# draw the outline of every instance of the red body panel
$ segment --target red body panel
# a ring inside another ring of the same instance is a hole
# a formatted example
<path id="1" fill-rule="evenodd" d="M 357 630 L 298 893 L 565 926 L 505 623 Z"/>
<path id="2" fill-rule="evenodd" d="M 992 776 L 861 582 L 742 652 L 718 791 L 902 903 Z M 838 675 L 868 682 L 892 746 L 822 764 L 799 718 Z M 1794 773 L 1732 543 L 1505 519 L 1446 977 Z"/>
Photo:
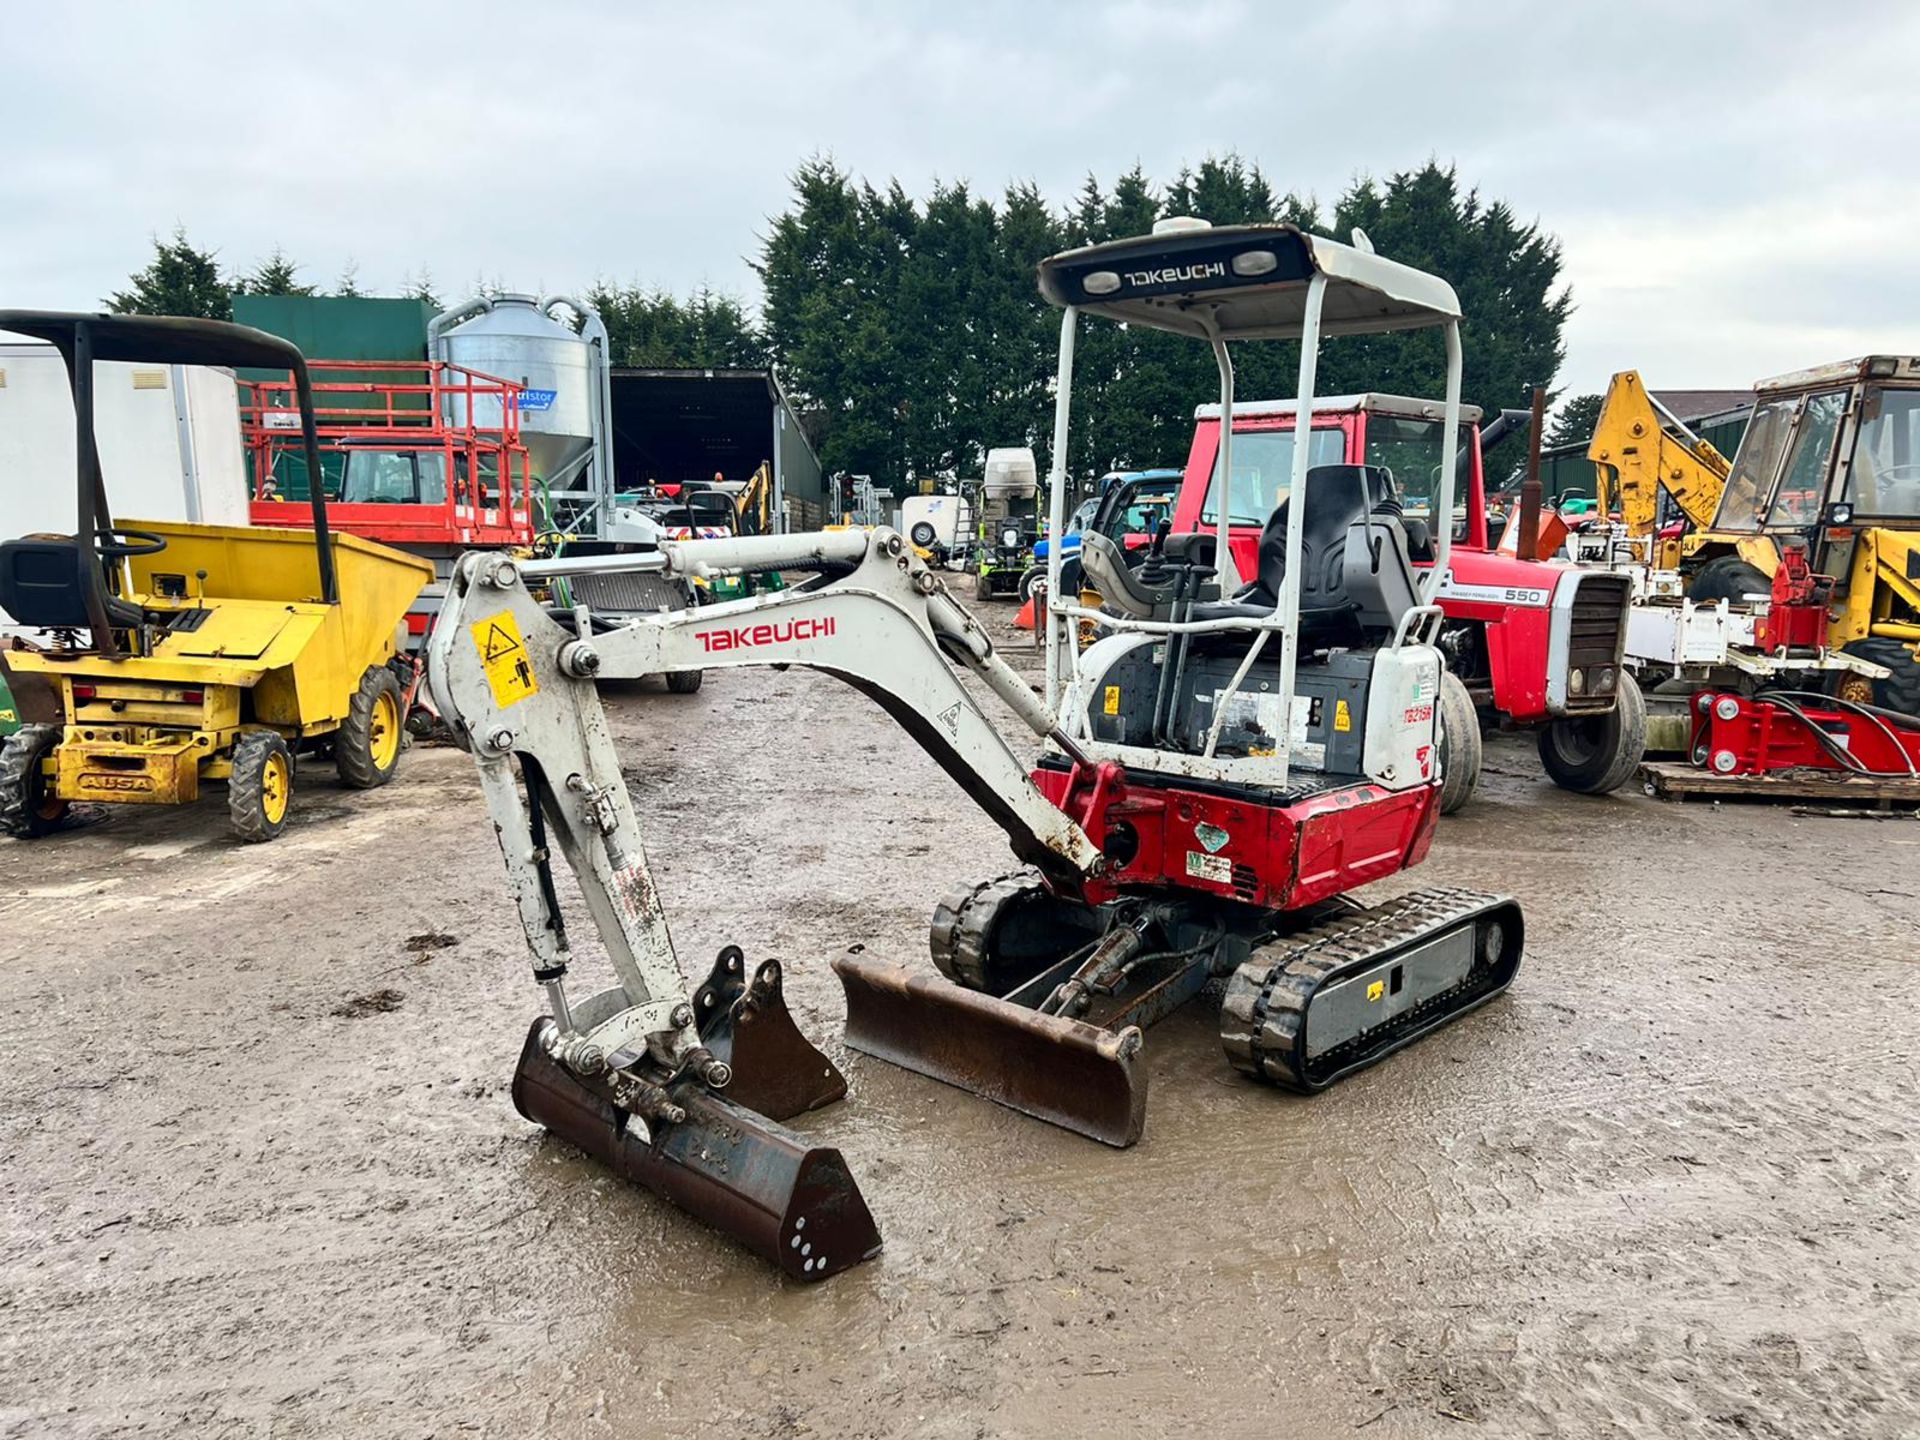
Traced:
<path id="1" fill-rule="evenodd" d="M 1483 472 L 1476 429 L 1464 482 L 1466 501 L 1466 539 L 1451 546 L 1447 583 L 1439 598 L 1448 619 L 1478 622 L 1486 636 L 1493 706 L 1511 722 L 1523 724 L 1546 721 L 1550 609 L 1554 585 L 1571 567 L 1554 562 L 1524 560 L 1489 549 Z M 1202 529 L 1201 510 L 1218 451 L 1219 420 L 1198 420 L 1173 518 L 1174 531 L 1185 534 Z M 1344 434 L 1346 463 L 1361 463 L 1365 454 L 1364 414 L 1317 415 L 1315 429 L 1338 429 Z M 1258 527 L 1235 526 L 1229 536 L 1236 567 L 1244 577 L 1257 572 Z M 1293 416 L 1236 417 L 1235 435 L 1293 428 Z"/>
<path id="2" fill-rule="evenodd" d="M 1439 811 L 1437 787 L 1394 792 L 1364 781 L 1286 805 L 1267 804 L 1257 790 L 1234 793 L 1182 787 L 1179 782 L 1129 775 L 1118 765 L 1104 764 L 1091 769 L 1036 768 L 1032 780 L 1047 798 L 1102 844 L 1119 825 L 1130 826 L 1139 843 L 1130 860 L 1089 887 L 1088 899 L 1099 904 L 1132 887 L 1175 886 L 1271 910 L 1298 910 L 1393 875 L 1425 859 Z"/>

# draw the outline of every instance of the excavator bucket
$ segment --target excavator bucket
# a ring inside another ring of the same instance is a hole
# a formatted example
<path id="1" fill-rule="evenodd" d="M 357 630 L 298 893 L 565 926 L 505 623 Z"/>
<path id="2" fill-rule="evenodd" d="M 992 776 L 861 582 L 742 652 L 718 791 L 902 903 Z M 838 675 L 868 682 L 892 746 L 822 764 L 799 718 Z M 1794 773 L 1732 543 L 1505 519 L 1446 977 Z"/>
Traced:
<path id="1" fill-rule="evenodd" d="M 522 1116 L 574 1144 L 624 1178 L 649 1189 L 743 1243 L 796 1280 L 815 1283 L 874 1256 L 882 1245 L 875 1222 L 838 1149 L 820 1146 L 688 1079 L 668 1087 L 668 1095 L 686 1112 L 683 1120 L 648 1125 L 612 1102 L 598 1087 L 577 1077 L 549 1055 L 545 1041 L 554 1021 L 542 1016 L 531 1029 L 512 1083 L 512 1099 Z"/>
<path id="2" fill-rule="evenodd" d="M 1142 1134 L 1147 1086 L 1140 1029 L 1131 1025 L 1115 1030 L 1048 1014 L 954 984 L 939 975 L 844 955 L 833 960 L 847 1001 L 846 1041 L 853 1048 L 1116 1147 L 1132 1146 Z"/>
<path id="3" fill-rule="evenodd" d="M 694 994 L 696 1022 L 703 1044 L 733 1071 L 726 1092 L 728 1101 L 779 1122 L 843 1098 L 847 1092 L 846 1080 L 836 1066 L 801 1034 L 785 1004 L 780 962 L 762 961 L 749 984 L 746 979 L 743 951 L 731 944 L 720 951 L 710 975 Z"/>

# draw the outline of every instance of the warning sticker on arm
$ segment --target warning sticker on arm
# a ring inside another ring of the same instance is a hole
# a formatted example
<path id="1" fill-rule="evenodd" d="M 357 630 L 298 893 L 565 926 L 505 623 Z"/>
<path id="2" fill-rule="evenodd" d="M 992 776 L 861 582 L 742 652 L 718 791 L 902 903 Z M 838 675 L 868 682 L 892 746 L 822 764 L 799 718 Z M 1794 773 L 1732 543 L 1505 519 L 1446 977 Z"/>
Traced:
<path id="1" fill-rule="evenodd" d="M 496 704 L 504 708 L 536 694 L 539 688 L 531 666 L 527 649 L 511 610 L 502 612 L 471 625 L 471 632 Z"/>

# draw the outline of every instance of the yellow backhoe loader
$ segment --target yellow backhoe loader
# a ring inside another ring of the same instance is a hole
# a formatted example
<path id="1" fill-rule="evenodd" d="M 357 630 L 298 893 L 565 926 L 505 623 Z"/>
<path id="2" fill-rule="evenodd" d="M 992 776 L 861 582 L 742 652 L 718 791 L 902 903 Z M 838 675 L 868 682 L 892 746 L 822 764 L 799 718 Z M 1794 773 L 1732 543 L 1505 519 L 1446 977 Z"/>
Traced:
<path id="1" fill-rule="evenodd" d="M 1653 570 L 1678 572 L 1688 600 L 1698 603 L 1768 599 L 1786 545 L 1804 546 L 1812 573 L 1830 578 L 1825 647 L 1865 662 L 1866 669 L 1831 669 L 1826 683 L 1839 697 L 1911 713 L 1920 712 L 1920 375 L 1920 357 L 1879 355 L 1829 364 L 1761 381 L 1752 420 L 1733 463 L 1658 410 L 1633 371 L 1614 376 L 1588 455 L 1596 464 L 1601 512 L 1621 515 L 1616 538 Z M 1658 495 L 1664 490 L 1685 523 L 1679 535 L 1661 533 Z"/>
<path id="2" fill-rule="evenodd" d="M 93 426 L 95 361 L 263 367 L 294 373 L 310 475 L 321 474 L 310 385 L 304 358 L 290 342 L 221 321 L 0 310 L 0 329 L 51 343 L 67 364 L 77 423 L 77 524 L 72 535 L 30 535 L 0 543 L 0 605 L 19 625 L 48 632 L 47 648 L 9 653 L 10 671 L 46 685 L 58 700 L 59 723 L 27 724 L 0 747 L 0 829 L 30 839 L 59 828 L 72 801 L 159 805 L 191 803 L 207 780 L 225 781 L 232 827 L 246 841 L 272 840 L 287 824 L 296 754 L 330 753 L 345 784 L 356 789 L 384 784 L 395 771 L 416 671 L 399 662 L 407 609 L 434 573 L 429 561 L 328 529 L 324 489 L 312 487 L 312 528 L 295 530 L 116 520 L 111 513 Z M 22 483 L 48 483 L 52 477 L 19 477 Z"/>

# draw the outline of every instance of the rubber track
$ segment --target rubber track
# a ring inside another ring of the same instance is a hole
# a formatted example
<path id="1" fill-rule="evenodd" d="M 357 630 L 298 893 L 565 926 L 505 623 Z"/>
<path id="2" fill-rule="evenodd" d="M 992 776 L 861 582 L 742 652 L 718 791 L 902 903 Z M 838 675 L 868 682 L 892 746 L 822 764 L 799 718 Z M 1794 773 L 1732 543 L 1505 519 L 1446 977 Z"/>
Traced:
<path id="1" fill-rule="evenodd" d="M 937 905 L 930 928 L 930 955 L 937 969 L 951 981 L 971 990 L 987 992 L 987 935 L 1001 906 L 1032 892 L 1047 891 L 1037 871 L 1025 868 L 1003 874 L 964 890 L 952 892 Z"/>
<path id="2" fill-rule="evenodd" d="M 1231 979 L 1220 1013 L 1221 1042 L 1230 1062 L 1242 1073 L 1298 1091 L 1314 1092 L 1344 1074 L 1385 1055 L 1432 1026 L 1436 1012 L 1469 1009 L 1501 988 L 1476 945 L 1474 967 L 1463 984 L 1399 1015 L 1393 1022 L 1311 1059 L 1296 1054 L 1308 1007 L 1318 990 L 1340 972 L 1368 967 L 1396 951 L 1462 921 L 1504 898 L 1469 889 L 1432 886 L 1259 946 Z"/>

